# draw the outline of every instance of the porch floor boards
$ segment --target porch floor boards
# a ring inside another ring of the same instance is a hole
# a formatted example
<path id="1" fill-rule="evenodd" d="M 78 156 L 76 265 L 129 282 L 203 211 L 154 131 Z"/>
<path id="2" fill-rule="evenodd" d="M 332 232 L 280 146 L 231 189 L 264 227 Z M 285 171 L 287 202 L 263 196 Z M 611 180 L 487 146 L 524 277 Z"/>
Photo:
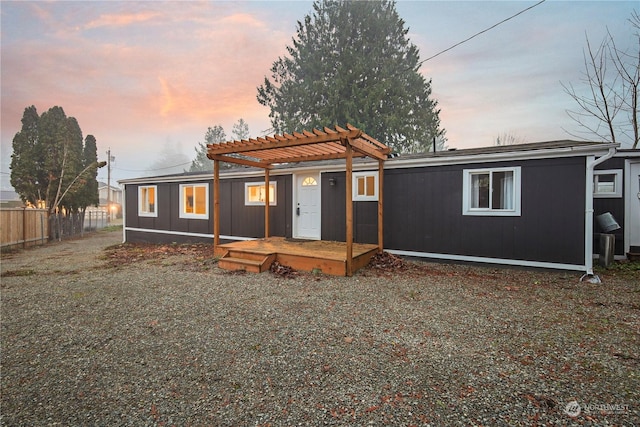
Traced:
<path id="1" fill-rule="evenodd" d="M 283 237 L 271 237 L 266 239 L 260 239 L 220 244 L 216 250 L 216 255 L 221 256 L 219 264 L 221 268 L 232 270 L 241 270 L 261 272 L 269 268 L 271 263 L 275 261 L 299 271 L 311 271 L 318 270 L 325 274 L 343 276 L 347 275 L 346 266 L 346 243 L 333 241 L 288 239 Z M 352 273 L 367 265 L 372 257 L 378 252 L 378 245 L 353 243 L 353 250 Z M 270 264 L 254 270 L 236 259 L 254 260 L 262 256 Z"/>

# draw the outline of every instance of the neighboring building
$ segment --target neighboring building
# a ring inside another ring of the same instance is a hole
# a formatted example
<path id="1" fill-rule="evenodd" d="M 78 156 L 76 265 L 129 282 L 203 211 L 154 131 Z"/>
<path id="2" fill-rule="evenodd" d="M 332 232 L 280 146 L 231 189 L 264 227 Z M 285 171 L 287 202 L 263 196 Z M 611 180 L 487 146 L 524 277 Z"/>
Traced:
<path id="1" fill-rule="evenodd" d="M 622 197 L 618 201 L 629 215 L 615 216 L 626 225 L 619 234 L 621 249 L 640 244 L 637 208 L 626 207 L 625 198 L 638 184 L 638 151 L 616 153 L 617 144 L 554 141 L 550 142 L 458 150 L 393 157 L 384 162 L 384 249 L 392 253 L 423 258 L 561 269 L 592 272 L 595 218 L 604 208 L 597 199 L 594 207 L 594 177 L 598 177 L 602 168 L 622 169 Z M 310 162 L 279 165 L 270 171 L 269 198 L 271 206 L 270 236 L 345 241 L 345 185 L 353 187 L 354 241 L 361 243 L 376 243 L 379 165 L 376 161 L 362 160 L 353 163 L 353 182 L 345 183 L 345 161 Z M 185 173 L 181 174 L 121 180 L 125 194 L 124 239 L 131 242 L 206 242 L 213 238 L 212 173 Z M 245 167 L 225 170 L 220 173 L 220 238 L 226 242 L 264 237 L 264 176 L 262 170 Z"/>
<path id="2" fill-rule="evenodd" d="M 0 207 L 11 208 L 24 206 L 24 204 L 20 198 L 20 196 L 15 191 L 11 190 L 0 190 Z"/>
<path id="3" fill-rule="evenodd" d="M 122 190 L 118 187 L 112 186 L 108 186 L 107 183 L 102 182 L 98 181 L 99 203 L 99 207 L 106 209 L 111 213 L 111 218 L 120 217 L 122 216 L 122 210 L 123 194 Z M 108 202 L 110 202 L 111 206 L 107 206 Z"/>
<path id="4" fill-rule="evenodd" d="M 20 207 L 24 205 L 19 196 L 14 190 L 0 190 L 0 203 L 2 207 Z M 122 212 L 122 207 L 123 193 L 121 189 L 117 187 L 111 186 L 110 188 L 111 192 L 110 197 L 111 197 L 112 213 L 113 216 L 121 216 Z M 106 210 L 107 208 L 107 187 L 108 189 L 107 183 L 99 182 L 99 207 Z"/>

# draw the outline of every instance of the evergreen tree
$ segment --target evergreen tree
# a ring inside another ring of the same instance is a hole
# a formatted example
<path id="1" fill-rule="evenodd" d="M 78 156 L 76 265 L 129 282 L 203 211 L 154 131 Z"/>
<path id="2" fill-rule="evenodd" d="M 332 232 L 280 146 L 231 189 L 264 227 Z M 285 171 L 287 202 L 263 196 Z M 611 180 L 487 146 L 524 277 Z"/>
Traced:
<path id="1" fill-rule="evenodd" d="M 167 139 L 162 149 L 157 151 L 157 157 L 148 170 L 159 175 L 178 174 L 185 171 L 184 167 L 189 164 L 189 156 L 183 152 L 182 145 L 180 142 L 173 142 Z"/>
<path id="2" fill-rule="evenodd" d="M 221 143 L 226 141 L 226 135 L 224 129 L 219 125 L 208 128 L 205 137 L 205 143 L 199 142 L 195 150 L 196 152 L 196 158 L 193 160 L 189 169 L 190 172 L 201 171 L 213 171 L 213 162 L 207 156 L 207 144 Z"/>
<path id="3" fill-rule="evenodd" d="M 76 119 L 69 116 L 66 120 L 66 128 L 65 143 L 67 152 L 59 187 L 60 191 L 57 194 L 56 202 L 71 212 L 76 213 L 85 208 L 82 191 L 84 179 L 87 171 L 84 171 L 83 152 L 83 139 L 82 132 Z"/>
<path id="4" fill-rule="evenodd" d="M 258 88 L 257 101 L 270 108 L 271 125 L 278 133 L 350 123 L 399 152 L 419 152 L 429 150 L 434 137 L 445 143 L 444 130 L 440 129 L 439 111 L 435 100 L 431 99 L 431 81 L 427 81 L 419 72 L 420 62 L 418 49 L 408 39 L 404 21 L 398 15 L 393 1 L 368 1 L 320 0 L 313 4 L 314 12 L 299 22 L 292 46 L 287 47 L 289 56 L 277 58 L 271 69 L 272 76 Z"/>
<path id="5" fill-rule="evenodd" d="M 78 170 L 78 165 L 80 154 L 74 140 L 78 138 L 75 119 L 71 122 L 61 107 L 56 106 L 51 108 L 40 116 L 38 131 L 39 136 L 38 141 L 39 148 L 44 154 L 44 167 L 48 177 L 47 187 L 44 200 L 48 209 L 52 210 L 60 206 L 64 206 L 60 202 L 66 187 L 70 185 Z M 82 136 L 80 132 L 80 142 L 82 142 Z"/>
<path id="6" fill-rule="evenodd" d="M 250 138 L 249 126 L 244 120 L 243 118 L 240 118 L 237 123 L 233 125 L 232 132 L 233 138 L 236 140 L 245 140 Z"/>
<path id="7" fill-rule="evenodd" d="M 62 108 L 58 106 L 53 107 L 38 117 L 36 107 L 32 106 L 25 109 L 22 120 L 22 129 L 14 136 L 11 166 L 11 183 L 23 201 L 37 206 L 41 200 L 50 212 L 63 206 L 70 213 L 80 211 L 97 199 L 97 183 L 90 192 L 86 187 L 90 182 L 91 173 L 95 174 L 95 169 L 103 165 L 96 162 L 97 152 L 94 137 L 88 138 L 87 152 L 83 144 L 82 132 L 76 118 L 67 117 Z M 89 194 L 94 190 L 96 194 Z"/>
<path id="8" fill-rule="evenodd" d="M 92 135 L 87 135 L 85 139 L 82 158 L 82 167 L 84 171 L 80 176 L 78 181 L 79 187 L 77 197 L 81 210 L 84 212 L 88 206 L 99 206 L 99 196 L 97 176 L 98 174 L 97 146 L 95 137 Z"/>
<path id="9" fill-rule="evenodd" d="M 22 120 L 22 129 L 13 137 L 13 152 L 11 158 L 11 170 L 10 183 L 21 198 L 24 203 L 37 206 L 39 200 L 44 200 L 47 184 L 47 175 L 44 170 L 43 161 L 44 157 L 39 149 L 39 122 L 40 118 L 38 114 L 35 105 L 25 108 Z"/>

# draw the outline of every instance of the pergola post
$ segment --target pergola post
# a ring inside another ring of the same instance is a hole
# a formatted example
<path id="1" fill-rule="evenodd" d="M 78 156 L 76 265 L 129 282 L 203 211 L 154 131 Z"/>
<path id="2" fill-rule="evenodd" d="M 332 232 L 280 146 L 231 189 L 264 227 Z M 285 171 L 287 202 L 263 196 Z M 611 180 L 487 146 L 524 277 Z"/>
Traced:
<path id="1" fill-rule="evenodd" d="M 383 195 L 384 161 L 379 159 L 378 163 L 379 167 L 378 174 L 378 230 L 378 252 L 381 253 L 383 252 Z"/>
<path id="2" fill-rule="evenodd" d="M 353 189 L 352 176 L 352 161 L 353 157 L 352 148 L 349 140 L 347 137 L 344 141 L 346 152 L 346 185 L 345 183 L 346 190 L 346 276 L 352 276 L 353 272 L 352 270 L 353 258 L 353 202 L 352 193 Z"/>
<path id="3" fill-rule="evenodd" d="M 265 228 L 264 237 L 267 238 L 270 236 L 269 229 L 270 231 L 270 172 L 269 168 L 265 168 L 265 213 L 264 224 Z"/>
<path id="4" fill-rule="evenodd" d="M 214 222 L 213 226 L 214 240 L 214 254 L 219 245 L 220 225 L 220 217 L 219 213 L 220 209 L 219 174 L 219 160 L 214 160 L 213 193 L 214 198 L 213 207 Z"/>

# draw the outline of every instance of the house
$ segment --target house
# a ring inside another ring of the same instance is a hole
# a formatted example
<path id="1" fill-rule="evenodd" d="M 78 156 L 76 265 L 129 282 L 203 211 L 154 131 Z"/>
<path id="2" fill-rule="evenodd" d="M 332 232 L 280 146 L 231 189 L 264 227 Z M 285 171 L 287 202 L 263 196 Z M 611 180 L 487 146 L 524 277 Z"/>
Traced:
<path id="1" fill-rule="evenodd" d="M 122 214 L 122 205 L 123 195 L 121 189 L 100 181 L 98 183 L 99 203 L 99 207 L 107 210 L 112 217 L 120 217 Z"/>
<path id="2" fill-rule="evenodd" d="M 270 169 L 267 188 L 263 171 L 252 166 L 219 171 L 219 239 L 225 242 L 252 240 L 268 235 L 295 239 L 344 241 L 349 227 L 344 222 L 347 193 L 353 194 L 353 242 L 368 244 L 384 241 L 384 250 L 399 255 L 430 259 L 573 270 L 593 274 L 595 213 L 603 209 L 598 198 L 594 198 L 594 177 L 599 177 L 601 169 L 622 167 L 622 177 L 638 180 L 637 153 L 616 152 L 618 144 L 554 141 L 548 142 L 458 150 L 391 157 L 382 163 L 366 158 L 353 160 L 351 182 L 346 182 L 347 170 L 344 160 L 280 163 Z M 210 173 L 186 173 L 177 175 L 138 178 L 119 181 L 124 187 L 124 240 L 130 242 L 211 242 L 214 237 L 213 179 Z M 617 217 L 626 222 L 620 245 L 627 248 L 637 243 L 637 223 L 630 214 Z M 271 221 L 264 222 L 265 199 L 269 200 Z M 378 203 L 382 199 L 383 224 L 379 224 Z M 628 185 L 623 195 L 634 191 Z M 384 199 L 378 190 L 384 186 Z M 266 234 L 265 223 L 270 225 Z"/>
<path id="3" fill-rule="evenodd" d="M 6 208 L 21 207 L 25 205 L 20 198 L 20 196 L 13 189 L 9 190 L 3 190 L 0 190 L 0 207 L 8 207 Z"/>

